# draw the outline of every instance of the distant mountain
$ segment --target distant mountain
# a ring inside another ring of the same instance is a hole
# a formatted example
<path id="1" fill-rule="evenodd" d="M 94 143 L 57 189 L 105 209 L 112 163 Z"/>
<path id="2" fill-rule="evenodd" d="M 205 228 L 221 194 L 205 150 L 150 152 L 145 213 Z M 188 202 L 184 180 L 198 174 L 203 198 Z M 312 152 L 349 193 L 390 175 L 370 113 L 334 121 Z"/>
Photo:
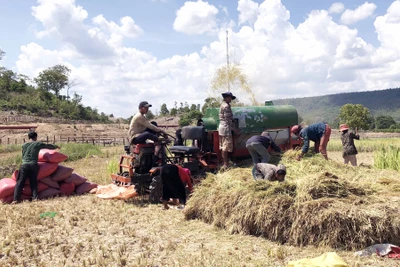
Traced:
<path id="1" fill-rule="evenodd" d="M 299 98 L 273 100 L 275 105 L 293 105 L 297 110 L 299 114 L 307 123 L 311 123 L 319 121 L 325 121 L 332 124 L 336 119 L 342 106 L 346 104 L 361 104 L 369 109 L 374 116 L 381 115 L 388 115 L 393 117 L 396 121 L 400 122 L 400 88 L 391 89 L 363 92 L 344 93 L 320 96 Z"/>

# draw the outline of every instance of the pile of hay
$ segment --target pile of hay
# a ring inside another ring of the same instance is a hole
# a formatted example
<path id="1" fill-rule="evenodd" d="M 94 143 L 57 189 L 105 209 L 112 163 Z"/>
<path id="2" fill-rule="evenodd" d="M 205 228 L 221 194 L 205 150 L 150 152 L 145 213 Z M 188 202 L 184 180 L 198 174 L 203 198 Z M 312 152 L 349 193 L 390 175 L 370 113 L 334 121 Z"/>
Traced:
<path id="1" fill-rule="evenodd" d="M 228 230 L 229 232 L 262 236 L 270 240 L 285 244 L 300 246 L 313 245 L 317 246 L 322 245 L 345 249 L 357 249 L 378 243 L 400 243 L 400 206 L 398 173 L 391 171 L 381 171 L 359 167 L 354 168 L 331 161 L 326 161 L 320 157 L 306 158 L 299 162 L 293 159 L 293 152 L 286 152 L 281 161 L 287 167 L 288 174 L 284 183 L 253 180 L 250 168 L 237 168 L 217 175 L 211 174 L 196 188 L 185 209 L 185 219 L 200 219 L 206 222 Z"/>

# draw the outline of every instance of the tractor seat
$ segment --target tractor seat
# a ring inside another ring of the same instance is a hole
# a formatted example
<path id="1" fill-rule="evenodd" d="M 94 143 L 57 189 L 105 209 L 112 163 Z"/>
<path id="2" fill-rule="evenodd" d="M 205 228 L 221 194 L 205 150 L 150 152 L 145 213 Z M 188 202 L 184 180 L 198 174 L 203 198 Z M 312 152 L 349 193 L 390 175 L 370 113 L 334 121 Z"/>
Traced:
<path id="1" fill-rule="evenodd" d="M 196 154 L 200 152 L 200 148 L 193 146 L 172 146 L 170 149 L 171 152 L 174 153 L 191 154 Z"/>
<path id="2" fill-rule="evenodd" d="M 189 140 L 200 140 L 200 141 L 204 139 L 205 129 L 203 126 L 184 126 L 181 131 L 182 139 L 186 141 Z M 170 148 L 171 153 L 177 154 L 181 154 L 190 155 L 198 154 L 201 150 L 199 147 L 193 146 L 176 145 L 171 147 Z"/>

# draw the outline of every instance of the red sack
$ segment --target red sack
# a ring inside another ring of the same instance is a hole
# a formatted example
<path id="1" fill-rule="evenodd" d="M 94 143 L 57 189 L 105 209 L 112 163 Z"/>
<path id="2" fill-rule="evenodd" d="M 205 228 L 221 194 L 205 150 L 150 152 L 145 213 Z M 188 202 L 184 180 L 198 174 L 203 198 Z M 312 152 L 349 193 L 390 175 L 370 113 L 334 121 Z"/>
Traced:
<path id="1" fill-rule="evenodd" d="M 14 196 L 12 195 L 9 196 L 4 198 L 0 198 L 0 202 L 6 203 L 10 203 L 14 200 Z M 21 200 L 29 200 L 31 197 L 30 196 L 22 195 L 21 196 Z"/>
<path id="2" fill-rule="evenodd" d="M 84 183 L 76 187 L 75 192 L 78 194 L 83 194 L 88 192 L 95 188 L 99 187 L 98 186 L 97 184 L 89 182 L 84 182 Z"/>
<path id="3" fill-rule="evenodd" d="M 30 185 L 25 185 L 23 189 L 22 194 L 29 196 L 33 195 L 32 194 L 32 191 Z M 49 188 L 46 184 L 39 182 L 38 183 L 38 192 L 40 192 L 48 188 Z"/>
<path id="4" fill-rule="evenodd" d="M 9 178 L 4 178 L 0 180 L 0 198 L 4 198 L 10 196 L 14 194 L 14 190 L 16 185 L 16 181 L 13 180 Z"/>
<path id="5" fill-rule="evenodd" d="M 72 175 L 63 181 L 66 183 L 74 183 L 76 187 L 77 186 L 80 185 L 87 181 L 88 180 L 84 177 L 76 173 L 72 173 Z"/>
<path id="6" fill-rule="evenodd" d="M 74 192 L 75 188 L 75 184 L 73 183 L 67 183 L 63 182 L 61 183 L 60 184 L 60 189 L 62 194 L 68 196 L 72 194 Z"/>
<path id="7" fill-rule="evenodd" d="M 38 163 L 39 167 L 38 179 L 44 178 L 53 174 L 57 169 L 58 165 L 54 163 L 50 163 L 40 162 Z"/>
<path id="8" fill-rule="evenodd" d="M 59 182 L 63 181 L 72 175 L 73 171 L 73 169 L 68 167 L 62 166 L 60 165 L 55 172 L 51 175 L 51 179 L 54 181 Z"/>
<path id="9" fill-rule="evenodd" d="M 52 176 L 50 176 L 40 179 L 40 182 L 48 186 L 49 187 L 59 189 L 60 187 L 58 183 L 58 182 L 52 180 L 51 177 Z"/>
<path id="10" fill-rule="evenodd" d="M 13 174 L 12 173 L 12 178 L 11 179 L 15 181 L 17 181 L 19 170 L 15 170 Z M 29 179 L 27 179 L 25 183 L 25 185 L 30 183 Z"/>
<path id="11" fill-rule="evenodd" d="M 61 191 L 57 189 L 53 188 L 50 188 L 46 189 L 40 192 L 38 196 L 39 199 L 44 199 L 56 196 L 62 193 L 61 192 Z"/>
<path id="12" fill-rule="evenodd" d="M 60 163 L 68 159 L 68 156 L 59 152 L 55 150 L 47 149 L 41 149 L 38 156 L 38 160 L 39 162 L 56 163 Z"/>

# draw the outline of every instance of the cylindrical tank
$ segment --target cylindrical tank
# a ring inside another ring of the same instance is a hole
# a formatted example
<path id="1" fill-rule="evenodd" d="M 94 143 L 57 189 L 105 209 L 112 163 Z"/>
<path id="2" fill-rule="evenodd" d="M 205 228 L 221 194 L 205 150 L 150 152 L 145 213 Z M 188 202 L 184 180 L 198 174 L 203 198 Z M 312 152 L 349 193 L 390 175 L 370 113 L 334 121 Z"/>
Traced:
<path id="1" fill-rule="evenodd" d="M 237 107 L 232 107 L 233 117 L 235 123 L 242 133 L 259 133 L 267 129 L 274 129 L 283 128 L 297 124 L 298 124 L 298 114 L 296 108 L 290 105 L 282 105 L 276 106 L 270 105 L 272 106 L 259 106 Z M 211 108 L 206 110 L 203 122 L 207 131 L 218 130 L 219 118 L 219 108 Z"/>

